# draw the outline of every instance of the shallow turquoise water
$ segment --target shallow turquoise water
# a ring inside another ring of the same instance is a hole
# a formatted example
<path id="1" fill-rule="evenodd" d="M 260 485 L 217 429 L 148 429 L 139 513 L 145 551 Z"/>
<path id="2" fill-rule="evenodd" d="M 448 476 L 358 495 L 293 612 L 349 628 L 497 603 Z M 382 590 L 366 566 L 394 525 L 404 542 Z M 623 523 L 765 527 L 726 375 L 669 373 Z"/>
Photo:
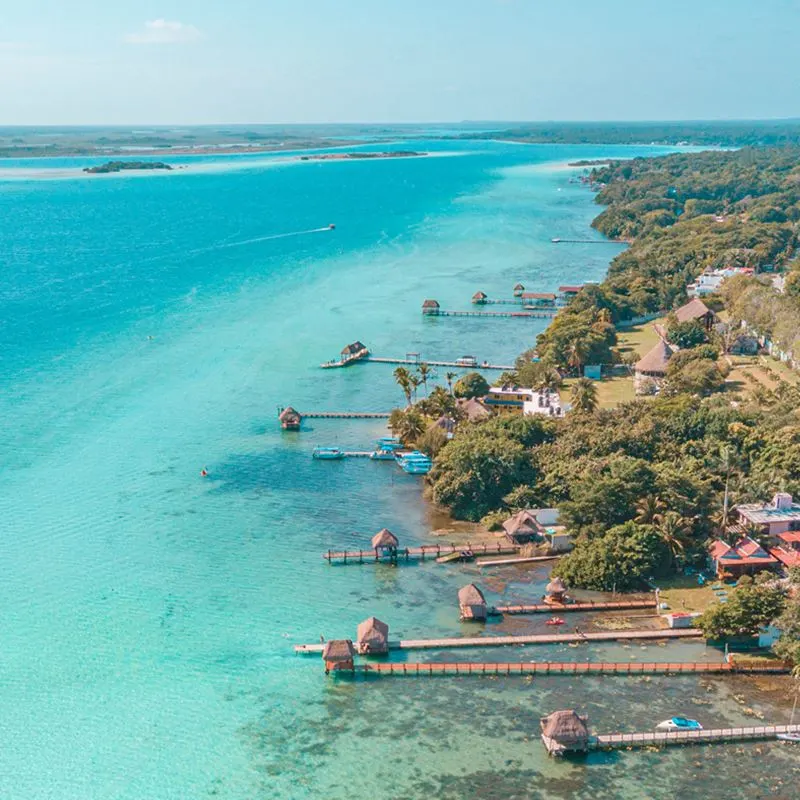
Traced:
<path id="1" fill-rule="evenodd" d="M 656 148 L 529 147 L 489 143 L 452 144 L 437 158 L 355 163 L 278 164 L 263 155 L 183 160 L 213 167 L 168 174 L 0 182 L 0 511 L 4 581 L 0 581 L 0 731 L 3 741 L 0 798 L 153 798 L 468 797 L 662 797 L 696 784 L 733 798 L 743 788 L 730 766 L 757 763 L 754 747 L 592 757 L 587 764 L 563 764 L 544 759 L 537 737 L 539 715 L 572 703 L 588 710 L 596 729 L 644 729 L 679 710 L 711 722 L 746 722 L 735 692 L 773 719 L 787 713 L 750 685 L 696 680 L 465 680 L 347 683 L 325 679 L 319 660 L 294 657 L 292 643 L 353 634 L 357 623 L 372 612 L 389 622 L 393 636 L 458 635 L 456 590 L 473 577 L 495 598 L 529 599 L 546 579 L 543 571 L 524 583 L 514 571 L 488 579 L 469 567 L 328 567 L 319 555 L 325 548 L 361 545 L 385 525 L 407 542 L 428 541 L 437 521 L 420 501 L 420 483 L 388 464 L 312 462 L 313 443 L 366 446 L 383 431 L 376 422 L 316 422 L 299 434 L 280 434 L 274 417 L 279 403 L 309 410 L 384 410 L 401 401 L 388 366 L 364 365 L 330 373 L 316 367 L 357 337 L 382 356 L 417 351 L 432 359 L 463 355 L 507 361 L 533 342 L 542 322 L 523 320 L 422 319 L 421 300 L 434 296 L 447 308 L 467 308 L 475 290 L 506 297 L 519 279 L 532 291 L 602 277 L 616 245 L 551 245 L 550 237 L 594 237 L 587 225 L 597 211 L 588 193 L 551 164 L 579 157 L 657 152 Z M 672 647 L 503 650 L 501 658 L 719 658 L 693 644 Z M 749 796 L 768 796 L 777 777 L 795 766 L 786 749 L 768 748 Z M 336 231 L 300 234 L 335 222 Z M 415 149 L 446 149 L 434 143 L 414 142 Z M 459 660 L 488 654 L 461 652 Z"/>

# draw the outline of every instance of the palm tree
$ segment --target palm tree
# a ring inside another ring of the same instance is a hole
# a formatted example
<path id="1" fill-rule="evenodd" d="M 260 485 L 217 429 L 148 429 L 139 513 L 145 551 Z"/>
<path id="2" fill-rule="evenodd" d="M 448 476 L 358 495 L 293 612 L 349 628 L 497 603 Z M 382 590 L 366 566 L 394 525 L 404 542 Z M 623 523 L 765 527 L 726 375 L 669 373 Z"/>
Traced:
<path id="1" fill-rule="evenodd" d="M 446 380 L 449 392 L 452 396 L 452 384 L 453 380 L 457 377 L 458 373 L 450 371 L 446 373 Z"/>
<path id="2" fill-rule="evenodd" d="M 720 470 L 723 474 L 725 479 L 724 484 L 724 495 L 722 513 L 719 520 L 721 532 L 724 535 L 727 530 L 729 521 L 730 482 L 731 476 L 737 465 L 738 460 L 737 455 L 733 448 L 727 445 L 723 445 L 720 449 L 719 458 L 719 462 Z"/>
<path id="3" fill-rule="evenodd" d="M 585 338 L 575 338 L 571 343 L 568 350 L 568 358 L 567 362 L 569 366 L 577 370 L 579 376 L 580 375 L 589 355 L 589 344 Z"/>
<path id="4" fill-rule="evenodd" d="M 416 401 L 418 387 L 423 383 L 420 377 L 414 374 L 410 374 L 409 379 L 410 383 L 413 393 L 414 400 Z"/>
<path id="5" fill-rule="evenodd" d="M 413 409 L 409 409 L 403 415 L 402 420 L 399 420 L 399 424 L 396 433 L 405 444 L 412 445 L 425 433 L 426 426 L 424 417 Z"/>
<path id="6" fill-rule="evenodd" d="M 411 406 L 412 388 L 411 373 L 404 367 L 397 367 L 393 373 L 395 380 L 405 395 L 407 406 Z"/>
<path id="7" fill-rule="evenodd" d="M 425 389 L 426 394 L 427 396 L 427 381 L 431 374 L 432 370 L 429 364 L 422 362 L 418 365 L 417 370 L 420 379 Z"/>
<path id="8" fill-rule="evenodd" d="M 654 524 L 660 520 L 666 508 L 666 504 L 658 496 L 650 494 L 643 498 L 638 502 L 636 507 L 637 515 L 634 521 L 640 524 Z"/>
<path id="9" fill-rule="evenodd" d="M 596 410 L 598 403 L 597 394 L 597 390 L 594 382 L 586 378 L 579 378 L 572 387 L 571 394 L 571 398 L 573 410 L 588 413 L 592 413 Z"/>
<path id="10" fill-rule="evenodd" d="M 682 517 L 677 512 L 669 511 L 662 515 L 655 525 L 655 529 L 664 544 L 670 553 L 671 562 L 674 566 L 677 556 L 685 551 L 685 542 L 690 530 L 688 520 Z"/>

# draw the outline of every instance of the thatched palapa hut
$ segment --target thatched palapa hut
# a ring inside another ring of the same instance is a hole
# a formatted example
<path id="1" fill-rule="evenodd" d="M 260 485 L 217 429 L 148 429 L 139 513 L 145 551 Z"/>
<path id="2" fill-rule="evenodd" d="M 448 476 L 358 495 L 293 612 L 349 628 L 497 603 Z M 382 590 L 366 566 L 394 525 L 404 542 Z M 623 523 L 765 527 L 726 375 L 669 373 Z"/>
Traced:
<path id="1" fill-rule="evenodd" d="M 554 577 L 547 585 L 545 589 L 545 602 L 555 604 L 563 604 L 565 601 L 566 586 L 560 577 Z"/>
<path id="2" fill-rule="evenodd" d="M 369 355 L 369 350 L 364 344 L 359 341 L 356 341 L 344 347 L 341 352 L 341 357 L 343 361 L 348 360 L 352 360 L 365 357 Z"/>
<path id="3" fill-rule="evenodd" d="M 485 598 L 480 589 L 474 584 L 470 584 L 459 590 L 458 597 L 460 612 L 460 616 L 462 620 L 485 621 L 487 617 L 487 606 Z"/>
<path id="4" fill-rule="evenodd" d="M 288 406 L 280 412 L 279 419 L 282 429 L 287 430 L 297 430 L 301 427 L 302 418 L 299 412 L 298 412 L 290 406 Z"/>
<path id="5" fill-rule="evenodd" d="M 322 656 L 325 663 L 325 669 L 326 675 L 331 671 L 349 670 L 354 670 L 354 660 L 355 651 L 352 641 L 348 639 L 346 640 L 332 640 L 327 642 L 324 646 Z"/>
<path id="6" fill-rule="evenodd" d="M 426 315 L 438 315 L 440 310 L 440 305 L 437 300 L 433 299 L 426 299 L 422 306 L 422 313 Z"/>
<path id="7" fill-rule="evenodd" d="M 637 391 L 644 380 L 648 378 L 657 382 L 664 379 L 666 375 L 668 362 L 673 354 L 673 350 L 667 342 L 660 338 L 659 341 L 644 357 L 637 362 L 634 369 L 635 373 L 634 381 Z"/>
<path id="8" fill-rule="evenodd" d="M 399 542 L 396 536 L 386 528 L 382 528 L 378 533 L 374 535 L 371 541 L 371 547 L 375 550 L 377 555 L 382 556 L 387 556 L 396 557 Z"/>
<path id="9" fill-rule="evenodd" d="M 513 291 L 514 297 L 521 297 L 525 290 L 525 286 L 521 283 L 517 283 L 514 287 Z"/>
<path id="10" fill-rule="evenodd" d="M 716 316 L 713 311 L 706 306 L 699 298 L 694 298 L 687 303 L 679 308 L 674 313 L 679 323 L 698 321 L 709 331 L 716 321 Z"/>
<path id="11" fill-rule="evenodd" d="M 473 295 L 472 300 L 473 304 L 484 304 L 489 297 L 482 291 L 478 291 Z"/>
<path id="12" fill-rule="evenodd" d="M 357 629 L 357 639 L 356 643 L 359 654 L 383 654 L 388 652 L 389 648 L 388 644 L 389 628 L 387 624 L 372 616 L 360 623 Z"/>
<path id="13" fill-rule="evenodd" d="M 557 756 L 563 755 L 568 752 L 587 752 L 589 739 L 588 717 L 579 715 L 575 710 L 560 710 L 540 719 L 542 732 L 541 738 L 549 754 Z"/>
<path id="14" fill-rule="evenodd" d="M 522 510 L 502 523 L 502 526 L 508 539 L 515 544 L 523 544 L 540 539 L 542 535 L 542 529 L 533 513 L 527 510 Z"/>
<path id="15" fill-rule="evenodd" d="M 468 398 L 470 399 L 458 398 L 457 403 L 458 407 L 469 421 L 476 421 L 490 417 L 493 413 L 476 398 Z"/>

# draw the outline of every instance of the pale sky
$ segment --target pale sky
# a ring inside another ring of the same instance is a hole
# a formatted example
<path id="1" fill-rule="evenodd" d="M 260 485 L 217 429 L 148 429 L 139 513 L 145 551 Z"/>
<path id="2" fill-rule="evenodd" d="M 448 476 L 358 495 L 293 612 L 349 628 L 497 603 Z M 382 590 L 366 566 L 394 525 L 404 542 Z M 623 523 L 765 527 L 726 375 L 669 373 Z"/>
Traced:
<path id="1" fill-rule="evenodd" d="M 0 6 L 0 124 L 147 124 L 339 122 L 416 122 L 474 120 L 589 120 L 763 118 L 800 117 L 800 0 L 414 0 L 93 0 L 8 0 Z"/>

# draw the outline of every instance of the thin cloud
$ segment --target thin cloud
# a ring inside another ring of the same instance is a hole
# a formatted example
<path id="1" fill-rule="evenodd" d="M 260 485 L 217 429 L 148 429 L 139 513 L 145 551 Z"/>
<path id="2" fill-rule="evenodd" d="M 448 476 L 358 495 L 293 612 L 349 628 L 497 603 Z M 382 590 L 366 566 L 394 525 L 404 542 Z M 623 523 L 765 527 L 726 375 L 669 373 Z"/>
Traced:
<path id="1" fill-rule="evenodd" d="M 124 38 L 130 44 L 170 44 L 194 42 L 203 38 L 202 32 L 194 25 L 162 19 L 157 19 L 144 23 L 144 30 L 129 34 Z"/>

